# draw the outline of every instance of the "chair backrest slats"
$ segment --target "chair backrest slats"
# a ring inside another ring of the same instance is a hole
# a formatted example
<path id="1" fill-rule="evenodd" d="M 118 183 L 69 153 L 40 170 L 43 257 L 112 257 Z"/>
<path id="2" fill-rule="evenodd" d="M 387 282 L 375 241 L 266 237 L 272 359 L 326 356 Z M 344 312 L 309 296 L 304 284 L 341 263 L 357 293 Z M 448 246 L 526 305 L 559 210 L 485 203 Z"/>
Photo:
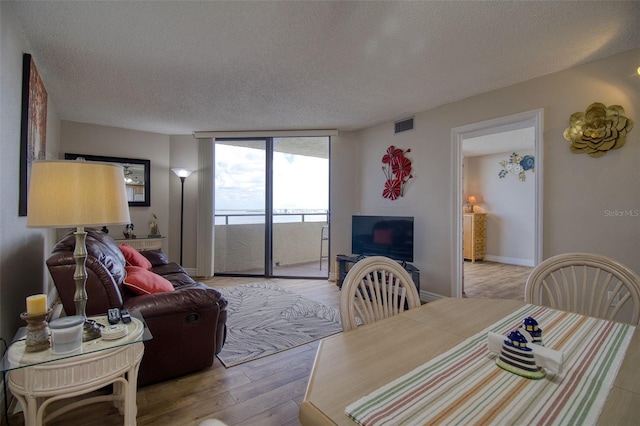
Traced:
<path id="1" fill-rule="evenodd" d="M 343 281 L 341 299 L 341 318 L 344 331 L 401 313 L 406 309 L 411 309 L 420 305 L 420 298 L 410 274 L 400 265 L 391 259 L 380 256 L 372 256 L 359 261 L 352 267 Z"/>
<path id="2" fill-rule="evenodd" d="M 579 313 L 590 316 L 624 322 L 636 325 L 640 322 L 640 277 L 634 271 L 614 260 L 604 256 L 586 253 L 566 253 L 549 258 L 534 268 L 527 280 L 525 291 L 525 302 Z"/>

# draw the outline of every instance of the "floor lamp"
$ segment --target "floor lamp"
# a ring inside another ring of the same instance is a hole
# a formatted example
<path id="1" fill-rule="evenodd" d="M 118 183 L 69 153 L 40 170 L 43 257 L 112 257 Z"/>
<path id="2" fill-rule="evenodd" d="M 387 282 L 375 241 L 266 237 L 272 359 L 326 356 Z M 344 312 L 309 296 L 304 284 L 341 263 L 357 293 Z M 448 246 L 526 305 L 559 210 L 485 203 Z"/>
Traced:
<path id="1" fill-rule="evenodd" d="M 184 264 L 183 263 L 183 236 L 184 214 L 184 183 L 187 177 L 189 177 L 193 172 L 193 171 L 181 168 L 173 168 L 172 171 L 180 178 L 181 182 L 181 195 L 180 228 L 180 265 Z"/>
<path id="2" fill-rule="evenodd" d="M 100 327 L 94 322 L 86 320 L 86 305 L 88 299 L 86 289 L 87 272 L 86 267 L 86 237 L 85 226 L 98 227 L 117 224 L 125 224 L 130 222 L 129 211 L 123 169 L 118 164 L 78 160 L 66 161 L 34 161 L 31 167 L 28 200 L 27 226 L 35 228 L 76 228 L 74 256 L 76 267 L 74 272 L 75 290 L 74 299 L 76 314 L 85 318 L 85 332 L 82 340 L 86 341 L 100 337 Z"/>

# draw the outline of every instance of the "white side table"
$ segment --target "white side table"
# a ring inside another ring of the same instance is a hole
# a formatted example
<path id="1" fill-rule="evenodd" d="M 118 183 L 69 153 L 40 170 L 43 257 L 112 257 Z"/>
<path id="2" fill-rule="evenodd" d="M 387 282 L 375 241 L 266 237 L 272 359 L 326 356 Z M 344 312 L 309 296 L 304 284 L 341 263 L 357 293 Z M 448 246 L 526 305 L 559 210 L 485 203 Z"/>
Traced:
<path id="1" fill-rule="evenodd" d="M 10 346 L 4 361 L 3 370 L 8 370 L 7 378 L 10 391 L 22 405 L 26 426 L 40 426 L 47 421 L 81 406 L 96 402 L 113 401 L 120 413 L 124 415 L 124 426 L 136 426 L 137 406 L 136 402 L 137 374 L 144 351 L 143 341 L 149 340 L 151 336 L 140 319 L 132 317 L 132 322 L 127 325 L 128 333 L 125 337 L 115 340 L 98 339 L 83 343 L 82 348 L 69 354 L 54 354 L 50 348 L 45 351 L 30 353 L 25 352 L 25 340 L 16 341 Z M 87 398 L 74 402 L 45 415 L 46 409 L 52 402 L 89 393 L 113 383 L 113 394 Z M 92 318 L 105 325 L 109 325 L 105 316 Z"/>

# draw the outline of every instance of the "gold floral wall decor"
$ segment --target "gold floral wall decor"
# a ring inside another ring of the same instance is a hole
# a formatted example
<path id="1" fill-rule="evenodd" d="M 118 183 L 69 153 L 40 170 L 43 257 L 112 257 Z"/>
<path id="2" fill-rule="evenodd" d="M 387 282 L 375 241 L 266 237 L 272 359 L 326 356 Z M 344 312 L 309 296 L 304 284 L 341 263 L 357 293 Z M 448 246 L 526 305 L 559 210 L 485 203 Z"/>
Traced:
<path id="1" fill-rule="evenodd" d="M 619 105 L 606 106 L 601 103 L 597 102 L 588 106 L 585 112 L 576 112 L 570 116 L 570 126 L 563 133 L 564 139 L 570 142 L 570 150 L 574 153 L 586 153 L 593 157 L 602 157 L 608 150 L 621 148 L 626 143 L 626 135 L 633 128 L 634 122 L 625 116 L 625 110 Z"/>

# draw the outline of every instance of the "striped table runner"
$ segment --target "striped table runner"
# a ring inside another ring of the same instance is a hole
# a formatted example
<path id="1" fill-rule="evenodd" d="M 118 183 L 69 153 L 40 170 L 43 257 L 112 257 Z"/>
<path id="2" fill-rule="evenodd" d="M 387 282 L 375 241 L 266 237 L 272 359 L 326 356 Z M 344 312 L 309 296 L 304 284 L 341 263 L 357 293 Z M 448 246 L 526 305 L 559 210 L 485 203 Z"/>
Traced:
<path id="1" fill-rule="evenodd" d="M 635 327 L 533 305 L 527 305 L 441 355 L 350 405 L 346 409 L 346 414 L 360 425 L 487 424 L 592 424 L 597 420 L 624 356 Z M 564 352 L 564 366 L 562 374 L 555 375 L 548 372 L 546 377 L 540 380 L 529 380 L 501 369 L 495 363 L 496 356 L 489 353 L 487 347 L 487 333 L 491 331 L 504 335 L 518 327 L 527 316 L 535 318 L 543 331 L 543 342 L 546 347 Z"/>

